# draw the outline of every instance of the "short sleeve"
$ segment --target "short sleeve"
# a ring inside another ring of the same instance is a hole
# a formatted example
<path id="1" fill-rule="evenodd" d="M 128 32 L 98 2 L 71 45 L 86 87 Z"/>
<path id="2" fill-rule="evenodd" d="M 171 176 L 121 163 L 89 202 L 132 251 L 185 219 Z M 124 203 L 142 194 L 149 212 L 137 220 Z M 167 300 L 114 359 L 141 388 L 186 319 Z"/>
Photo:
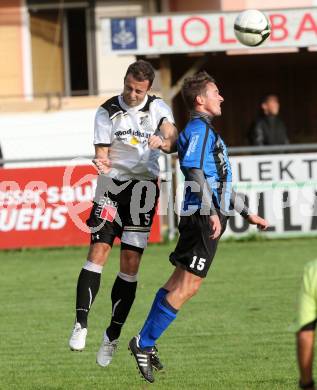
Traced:
<path id="1" fill-rule="evenodd" d="M 157 123 L 157 127 L 158 126 L 162 123 L 164 119 L 173 124 L 175 123 L 172 111 L 168 105 L 161 99 L 160 98 L 155 100 L 155 114 Z"/>
<path id="2" fill-rule="evenodd" d="M 182 155 L 181 167 L 188 168 L 192 168 L 203 169 L 203 160 L 204 162 L 206 147 L 208 151 L 213 141 L 213 135 L 206 126 L 198 126 L 190 129 L 190 131 L 186 131 L 184 135 L 186 139 Z M 186 133 L 188 135 L 186 138 Z"/>
<path id="3" fill-rule="evenodd" d="M 104 107 L 99 107 L 97 111 L 95 116 L 94 127 L 94 144 L 111 144 L 112 142 L 112 123 L 109 117 L 108 111 L 103 108 Z"/>

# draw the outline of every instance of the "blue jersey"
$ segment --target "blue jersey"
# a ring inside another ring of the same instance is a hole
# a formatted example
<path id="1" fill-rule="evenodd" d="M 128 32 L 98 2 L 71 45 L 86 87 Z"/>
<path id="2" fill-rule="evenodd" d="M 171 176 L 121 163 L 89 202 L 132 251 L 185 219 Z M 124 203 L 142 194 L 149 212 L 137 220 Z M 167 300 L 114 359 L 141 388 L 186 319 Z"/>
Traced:
<path id="1" fill-rule="evenodd" d="M 187 176 L 187 169 L 194 168 L 202 170 L 209 186 L 212 191 L 214 207 L 228 212 L 230 205 L 232 173 L 226 146 L 220 136 L 214 130 L 207 121 L 198 117 L 190 120 L 185 128 L 178 137 L 177 145 L 180 167 L 185 177 L 185 180 L 189 180 Z M 198 210 L 201 206 L 201 201 L 195 192 L 191 190 L 190 186 L 185 186 L 183 210 L 187 212 L 193 205 Z"/>

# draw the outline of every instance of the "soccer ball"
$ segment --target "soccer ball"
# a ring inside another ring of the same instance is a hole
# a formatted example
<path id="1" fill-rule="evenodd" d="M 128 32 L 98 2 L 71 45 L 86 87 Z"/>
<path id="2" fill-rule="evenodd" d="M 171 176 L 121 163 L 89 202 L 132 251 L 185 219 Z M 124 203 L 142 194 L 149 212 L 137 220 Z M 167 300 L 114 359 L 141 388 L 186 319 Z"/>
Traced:
<path id="1" fill-rule="evenodd" d="M 234 25 L 234 29 L 235 35 L 239 42 L 247 46 L 258 46 L 262 44 L 269 36 L 271 32 L 271 27 L 268 19 L 263 13 L 258 10 L 247 10 L 238 14 L 235 20 Z"/>

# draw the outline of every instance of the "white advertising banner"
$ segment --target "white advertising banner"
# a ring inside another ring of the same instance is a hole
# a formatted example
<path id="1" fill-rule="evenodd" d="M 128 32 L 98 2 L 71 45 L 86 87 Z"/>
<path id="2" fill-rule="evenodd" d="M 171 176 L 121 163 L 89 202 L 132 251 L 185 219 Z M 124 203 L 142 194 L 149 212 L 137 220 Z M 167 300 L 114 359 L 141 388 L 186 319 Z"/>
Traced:
<path id="1" fill-rule="evenodd" d="M 71 110 L 43 113 L 13 113 L 0 115 L 0 138 L 3 155 L 5 159 L 17 159 L 56 158 L 66 156 L 74 156 L 74 158 L 80 156 L 93 155 L 94 151 L 93 142 L 93 134 L 94 120 L 96 109 L 83 109 L 79 110 Z M 51 165 L 56 165 L 56 163 L 42 163 L 36 162 L 34 163 L 27 163 L 28 166 Z M 21 166 L 21 164 L 17 164 L 14 166 Z M 75 164 L 79 164 L 78 159 Z M 85 164 L 90 163 L 86 160 Z"/>
<path id="2" fill-rule="evenodd" d="M 234 21 L 239 12 L 215 13 L 172 14 L 153 16 L 122 18 L 102 18 L 98 21 L 102 34 L 103 55 L 114 54 L 157 54 L 223 51 L 228 50 L 245 48 L 235 38 L 233 29 Z M 317 8 L 299 8 L 295 9 L 268 10 L 264 12 L 270 20 L 272 32 L 264 47 L 304 47 L 317 45 Z"/>
<path id="3" fill-rule="evenodd" d="M 301 153 L 297 154 L 290 154 L 230 157 L 233 174 L 233 182 L 236 192 L 243 194 L 252 211 L 266 218 L 270 224 L 270 228 L 266 234 L 278 236 L 306 235 L 317 235 L 317 153 Z M 247 234 L 257 231 L 256 227 L 250 225 L 236 212 L 229 220 L 225 236 Z M 181 204 L 183 181 L 183 176 L 178 168 L 177 208 L 179 209 Z"/>

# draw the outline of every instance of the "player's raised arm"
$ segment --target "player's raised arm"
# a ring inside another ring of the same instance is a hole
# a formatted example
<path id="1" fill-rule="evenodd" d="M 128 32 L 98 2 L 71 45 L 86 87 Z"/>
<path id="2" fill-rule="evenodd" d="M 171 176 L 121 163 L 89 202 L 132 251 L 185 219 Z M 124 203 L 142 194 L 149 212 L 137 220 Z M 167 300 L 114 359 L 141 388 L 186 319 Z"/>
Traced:
<path id="1" fill-rule="evenodd" d="M 176 142 L 178 134 L 176 127 L 171 123 L 166 120 L 165 119 L 160 127 L 160 131 L 163 143 L 160 147 L 161 150 L 166 153 L 172 153 L 177 151 L 176 144 Z"/>
<path id="2" fill-rule="evenodd" d="M 153 135 L 149 139 L 149 147 L 152 149 L 160 149 L 166 153 L 171 153 L 176 151 L 176 143 L 178 135 L 177 129 L 174 124 L 174 119 L 173 114 L 171 108 L 161 99 L 159 98 L 155 100 L 155 110 L 157 125 L 156 129 Z"/>
<path id="3" fill-rule="evenodd" d="M 159 149 L 166 153 L 172 153 L 177 151 L 176 142 L 178 134 L 176 127 L 165 119 L 159 129 L 149 139 L 149 147 L 152 149 Z"/>

